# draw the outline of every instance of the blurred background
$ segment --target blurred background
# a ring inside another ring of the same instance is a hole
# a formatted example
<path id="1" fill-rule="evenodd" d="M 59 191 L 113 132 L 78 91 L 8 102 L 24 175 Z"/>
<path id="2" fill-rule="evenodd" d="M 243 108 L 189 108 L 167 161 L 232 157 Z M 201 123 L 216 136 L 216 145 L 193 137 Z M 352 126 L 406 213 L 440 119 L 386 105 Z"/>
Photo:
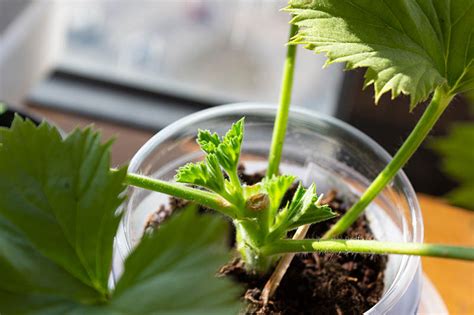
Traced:
<path id="1" fill-rule="evenodd" d="M 91 0 L 0 0 L 0 98 L 9 108 L 40 119 L 45 118 L 68 130 L 75 126 L 94 122 L 105 131 L 106 135 L 118 134 L 118 146 L 126 148 L 114 155 L 115 163 L 124 163 L 155 132 L 172 122 L 195 111 L 230 102 L 258 101 L 268 103 L 277 103 L 288 28 L 289 15 L 278 10 L 285 6 L 285 1 L 273 0 L 136 0 L 121 1 Z M 324 57 L 305 50 L 300 47 L 298 51 L 293 104 L 343 119 L 368 134 L 393 154 L 407 136 L 423 111 L 424 105 L 418 106 L 411 114 L 408 109 L 408 99 L 402 98 L 392 101 L 387 97 L 383 98 L 378 106 L 374 106 L 372 87 L 362 91 L 363 71 L 342 72 L 342 65 L 333 65 L 323 69 Z M 404 169 L 418 192 L 442 195 L 456 186 L 456 181 L 442 173 L 440 157 L 431 149 L 429 140 Z M 468 99 L 460 96 L 440 120 L 432 134 L 434 138 L 445 135 L 453 124 L 460 121 L 472 121 Z"/>

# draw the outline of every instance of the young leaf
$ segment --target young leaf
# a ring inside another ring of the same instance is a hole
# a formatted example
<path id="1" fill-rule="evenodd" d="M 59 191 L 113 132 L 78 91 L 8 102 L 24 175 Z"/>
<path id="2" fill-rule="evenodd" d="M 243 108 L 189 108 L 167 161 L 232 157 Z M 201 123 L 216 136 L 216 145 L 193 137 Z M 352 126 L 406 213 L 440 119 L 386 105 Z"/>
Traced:
<path id="1" fill-rule="evenodd" d="M 139 245 L 129 257 L 125 264 L 125 271 L 118 283 L 111 304 L 115 309 L 119 309 L 126 314 L 236 314 L 239 308 L 238 292 L 230 280 L 216 278 L 215 274 L 221 265 L 228 260 L 227 242 L 224 236 L 228 231 L 226 222 L 220 218 L 206 215 L 199 215 L 190 208 L 172 217 L 155 232 L 145 236 Z"/>
<path id="2" fill-rule="evenodd" d="M 0 214 L 14 225 L 35 248 L 40 253 L 53 261 L 87 285 L 106 293 L 108 289 L 108 280 L 111 264 L 113 240 L 120 218 L 115 211 L 124 198 L 118 196 L 124 189 L 123 181 L 125 174 L 125 169 L 115 172 L 110 171 L 109 143 L 100 144 L 99 135 L 90 129 L 74 132 L 63 141 L 56 129 L 44 123 L 37 127 L 29 121 L 25 121 L 16 116 L 11 129 L 0 129 L 0 136 L 2 143 L 0 147 Z"/>
<path id="3" fill-rule="evenodd" d="M 207 154 L 205 163 L 190 163 L 179 169 L 175 177 L 176 181 L 186 183 L 193 184 L 207 188 L 220 193 L 224 187 L 224 181 L 220 165 L 231 177 L 236 171 L 238 162 L 240 155 L 241 145 L 243 138 L 243 126 L 244 120 L 243 118 L 234 124 L 221 141 L 216 133 L 212 134 L 207 130 L 199 130 L 198 134 L 197 141 L 203 151 Z"/>
<path id="4" fill-rule="evenodd" d="M 365 85 L 374 84 L 376 100 L 386 92 L 391 91 L 393 98 L 402 93 L 410 95 L 412 108 L 421 101 L 427 98 L 436 87 L 446 84 L 451 93 L 456 93 L 473 87 L 473 82 L 469 82 L 465 75 L 474 68 L 474 44 L 472 40 L 474 29 L 474 0 L 459 0 L 453 1 L 431 0 L 422 1 L 414 0 L 400 0 L 382 1 L 360 0 L 345 1 L 339 0 L 291 0 L 287 10 L 294 16 L 292 23 L 300 26 L 297 35 L 291 40 L 291 44 L 302 44 L 317 53 L 324 52 L 328 58 L 327 64 L 335 62 L 345 62 L 347 70 L 359 67 L 368 67 L 365 77 Z"/>
<path id="5" fill-rule="evenodd" d="M 292 200 L 287 208 L 287 212 L 285 220 L 285 225 L 288 226 L 298 221 L 301 216 L 312 206 L 317 202 L 316 188 L 313 183 L 308 189 L 303 188 L 301 184 L 300 184 Z"/>
<path id="6" fill-rule="evenodd" d="M 328 205 L 323 205 L 317 206 L 319 205 L 312 204 L 307 209 L 297 220 L 290 224 L 288 228 L 289 230 L 297 228 L 300 226 L 308 224 L 312 224 L 328 220 L 333 218 L 337 216 Z"/>
<path id="7" fill-rule="evenodd" d="M 216 150 L 216 155 L 220 165 L 231 175 L 230 173 L 234 173 L 236 172 L 239 159 L 244 132 L 244 117 L 232 125 L 231 129 L 227 132 L 222 141 L 218 146 Z"/>
<path id="8" fill-rule="evenodd" d="M 206 157 L 205 162 L 193 163 L 189 163 L 179 169 L 178 170 L 175 176 L 175 180 L 178 182 L 190 184 L 200 186 L 211 190 L 217 193 L 222 193 L 224 190 L 224 177 L 216 156 L 214 153 L 209 153 Z"/>
<path id="9" fill-rule="evenodd" d="M 447 197 L 452 203 L 469 209 L 474 210 L 474 123 L 457 123 L 451 128 L 450 133 L 446 138 L 436 139 L 431 144 L 437 152 L 441 154 L 443 158 L 442 162 L 442 166 L 446 173 L 460 183 L 460 186 L 448 193 Z"/>
<path id="10" fill-rule="evenodd" d="M 288 222 L 295 213 L 296 210 L 301 208 L 302 200 L 306 190 L 303 188 L 301 184 L 299 184 L 299 185 L 293 196 L 293 197 L 290 203 L 285 206 L 277 215 L 275 219 L 275 227 L 281 228 L 281 227 L 285 228 L 288 224 Z"/>
<path id="11" fill-rule="evenodd" d="M 273 230 L 273 234 L 278 236 L 287 231 L 302 225 L 311 223 L 315 223 L 334 218 L 336 215 L 328 206 L 324 205 L 322 206 L 316 205 L 317 200 L 316 189 L 315 185 L 313 183 L 308 189 L 304 189 L 300 183 L 290 203 L 276 216 L 275 223 Z"/>
<path id="12" fill-rule="evenodd" d="M 212 133 L 211 135 L 211 132 L 207 130 L 198 130 L 197 142 L 205 153 L 214 153 L 221 142 L 221 141 L 217 133 Z"/>
<path id="13" fill-rule="evenodd" d="M 203 151 L 207 153 L 205 162 L 195 163 L 189 163 L 179 169 L 175 177 L 175 181 L 200 186 L 209 189 L 219 194 L 233 204 L 242 204 L 243 200 L 243 191 L 237 175 L 237 167 L 240 155 L 241 144 L 243 139 L 243 131 L 244 117 L 234 124 L 221 141 L 216 133 L 212 134 L 206 130 L 199 130 L 197 141 Z M 224 169 L 229 177 L 229 181 L 225 179 L 221 169 Z"/>
<path id="14" fill-rule="evenodd" d="M 229 130 L 223 138 L 223 142 L 230 141 L 233 139 L 238 139 L 242 140 L 244 132 L 244 126 L 245 118 L 243 117 L 236 122 L 232 124 L 231 128 Z"/>
<path id="15" fill-rule="evenodd" d="M 220 164 L 228 173 L 235 172 L 239 159 L 244 130 L 244 118 L 243 118 L 233 124 L 233 125 L 223 138 L 222 141 L 218 135 L 207 130 L 199 130 L 198 132 L 197 141 L 203 151 L 208 154 L 215 153 Z"/>
<path id="16" fill-rule="evenodd" d="M 265 190 L 269 197 L 270 203 L 270 208 L 272 215 L 276 214 L 279 208 L 283 198 L 288 190 L 296 179 L 296 177 L 289 175 L 284 175 L 280 176 L 273 176 L 269 179 L 265 177 L 262 183 Z"/>

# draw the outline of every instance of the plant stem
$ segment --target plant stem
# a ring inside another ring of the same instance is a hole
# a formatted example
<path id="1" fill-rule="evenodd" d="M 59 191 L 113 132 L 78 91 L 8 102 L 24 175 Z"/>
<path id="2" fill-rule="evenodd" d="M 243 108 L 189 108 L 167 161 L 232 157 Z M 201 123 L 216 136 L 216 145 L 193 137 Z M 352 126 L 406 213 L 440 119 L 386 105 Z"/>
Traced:
<path id="1" fill-rule="evenodd" d="M 125 180 L 125 184 L 163 193 L 187 200 L 192 201 L 220 212 L 232 218 L 236 218 L 238 211 L 234 206 L 218 195 L 210 192 L 196 189 L 180 184 L 155 179 L 141 175 L 131 173 L 127 173 Z"/>
<path id="2" fill-rule="evenodd" d="M 292 261 L 296 253 L 287 253 L 281 258 L 276 267 L 274 271 L 265 285 L 263 289 L 261 294 L 261 298 L 264 304 L 268 304 L 269 299 L 273 296 Z M 293 240 L 299 240 L 304 238 L 309 230 L 310 224 L 307 224 L 298 228 L 293 237 Z"/>
<path id="3" fill-rule="evenodd" d="M 274 126 L 272 138 L 272 142 L 269 155 L 269 164 L 266 175 L 269 177 L 278 173 L 287 126 L 292 91 L 294 70 L 297 45 L 288 45 L 286 55 L 280 92 L 279 106 Z M 298 28 L 296 25 L 291 25 L 289 33 L 289 39 L 296 35 Z"/>
<path id="4" fill-rule="evenodd" d="M 269 299 L 273 296 L 292 261 L 294 257 L 295 253 L 287 253 L 281 258 L 276 267 L 274 271 L 268 280 L 263 289 L 261 294 L 261 298 L 265 305 L 268 303 Z M 306 224 L 298 228 L 292 238 L 294 240 L 301 240 L 305 238 L 311 224 Z M 324 196 L 325 195 L 321 194 L 316 202 L 316 205 L 320 205 Z"/>
<path id="5" fill-rule="evenodd" d="M 324 252 L 349 253 L 384 254 L 397 254 L 408 255 L 427 256 L 467 260 L 474 260 L 474 248 L 457 246 L 453 246 L 433 244 L 412 243 L 400 242 L 384 242 L 369 240 L 314 240 L 306 239 L 304 240 L 281 240 L 265 246 L 261 248 L 261 253 L 265 255 L 269 255 L 285 253 Z"/>
<path id="6" fill-rule="evenodd" d="M 247 270 L 251 272 L 255 272 L 259 274 L 266 274 L 270 268 L 274 265 L 275 257 L 262 255 L 254 249 L 261 247 L 261 236 L 257 221 L 245 219 L 243 220 L 235 220 L 233 221 L 236 231 L 236 248 L 240 254 L 241 258 L 244 262 L 244 265 Z"/>
<path id="7" fill-rule="evenodd" d="M 451 101 L 453 96 L 444 91 L 442 88 L 438 87 L 435 92 L 431 101 L 424 113 L 407 139 L 390 162 L 375 179 L 360 198 L 341 219 L 326 232 L 322 239 L 329 239 L 334 238 L 344 232 L 359 216 L 364 210 L 377 196 L 393 178 L 409 159 L 421 144 Z"/>

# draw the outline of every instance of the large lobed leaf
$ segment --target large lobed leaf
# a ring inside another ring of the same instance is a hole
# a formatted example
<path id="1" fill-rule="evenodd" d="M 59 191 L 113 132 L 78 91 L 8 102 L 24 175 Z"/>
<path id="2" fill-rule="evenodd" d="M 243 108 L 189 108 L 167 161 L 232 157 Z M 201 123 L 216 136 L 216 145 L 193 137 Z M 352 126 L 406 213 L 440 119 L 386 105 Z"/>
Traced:
<path id="1" fill-rule="evenodd" d="M 9 276 L 7 280 L 11 280 L 19 290 L 15 292 L 0 290 L 0 313 L 5 314 L 97 314 L 105 315 L 114 314 L 168 315 L 212 314 L 237 314 L 240 307 L 237 297 L 239 293 L 236 285 L 227 279 L 219 279 L 214 275 L 218 269 L 228 258 L 227 244 L 225 236 L 228 232 L 228 225 L 220 218 L 207 215 L 197 215 L 192 208 L 175 215 L 156 230 L 146 235 L 143 240 L 126 260 L 124 273 L 119 281 L 111 299 L 100 303 L 91 304 L 84 301 L 80 302 L 71 298 L 66 298 L 61 294 L 61 290 L 70 290 L 69 285 L 77 286 L 77 284 L 65 281 L 59 277 L 65 271 L 43 273 L 37 268 L 45 266 L 41 260 L 35 269 L 35 261 L 28 262 L 37 278 L 28 281 L 42 283 L 55 283 L 53 290 L 37 293 L 22 289 L 22 275 Z"/>
<path id="2" fill-rule="evenodd" d="M 180 314 L 236 314 L 239 308 L 237 287 L 227 279 L 215 279 L 215 272 L 228 260 L 226 234 L 228 235 L 228 225 L 221 217 L 206 215 L 199 215 L 192 209 L 187 209 L 171 218 L 155 232 L 150 235 L 145 235 L 138 248 L 130 255 L 125 264 L 125 272 L 118 283 L 111 304 L 114 308 L 121 309 L 126 313 L 175 315 Z"/>
<path id="3" fill-rule="evenodd" d="M 0 313 L 22 313 L 21 309 L 30 310 L 37 308 L 44 308 L 49 304 L 57 305 L 51 301 L 66 300 L 76 300 L 85 303 L 95 303 L 100 297 L 93 288 L 89 287 L 52 261 L 41 254 L 19 231 L 16 227 L 0 216 Z"/>
<path id="4" fill-rule="evenodd" d="M 113 239 L 121 217 L 115 213 L 123 199 L 119 195 L 124 190 L 123 179 L 126 171 L 110 172 L 109 143 L 100 144 L 99 135 L 90 129 L 74 132 L 63 141 L 58 131 L 44 122 L 37 128 L 33 123 L 16 118 L 11 129 L 1 129 L 0 164 L 0 215 L 13 224 L 16 228 L 37 251 L 60 266 L 85 284 L 106 293 L 111 264 Z"/>
<path id="5" fill-rule="evenodd" d="M 384 93 L 391 91 L 393 97 L 403 94 L 410 95 L 412 108 L 421 101 L 426 99 L 436 87 L 446 84 L 452 94 L 474 88 L 474 83 L 465 77 L 467 73 L 474 70 L 474 0 L 295 0 L 291 0 L 287 9 L 294 17 L 292 22 L 300 27 L 297 35 L 291 40 L 290 44 L 302 44 L 318 53 L 326 53 L 329 64 L 335 62 L 345 62 L 348 70 L 366 66 L 365 85 L 374 84 L 376 100 Z"/>
<path id="6" fill-rule="evenodd" d="M 124 273 L 115 293 L 108 288 L 107 281 L 111 266 L 112 243 L 120 215 L 116 214 L 117 205 L 122 201 L 123 181 L 125 170 L 111 171 L 109 157 L 110 143 L 100 144 L 99 135 L 90 130 L 76 131 L 63 140 L 55 128 L 45 123 L 38 127 L 17 117 L 11 129 L 0 129 L 0 314 L 231 314 L 239 308 L 235 286 L 225 279 L 216 279 L 215 272 L 228 256 L 225 246 L 225 223 L 216 218 L 199 217 L 193 212 L 183 212 L 151 234 L 146 236 L 126 261 Z"/>

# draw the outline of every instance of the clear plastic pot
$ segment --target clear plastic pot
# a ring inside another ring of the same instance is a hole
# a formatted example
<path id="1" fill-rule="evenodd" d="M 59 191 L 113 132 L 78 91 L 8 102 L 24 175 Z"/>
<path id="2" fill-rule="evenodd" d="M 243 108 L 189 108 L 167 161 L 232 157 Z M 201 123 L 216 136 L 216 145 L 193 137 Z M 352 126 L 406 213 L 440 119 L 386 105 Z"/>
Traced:
<path id="1" fill-rule="evenodd" d="M 297 175 L 306 183 L 315 182 L 319 192 L 324 192 L 331 188 L 336 188 L 347 195 L 359 195 L 391 158 L 377 143 L 356 129 L 334 118 L 321 115 L 317 113 L 293 108 L 290 114 L 281 167 L 282 172 Z M 161 131 L 152 138 L 139 150 L 130 163 L 129 171 L 171 181 L 176 169 L 188 162 L 200 160 L 203 155 L 195 142 L 197 128 L 213 130 L 221 134 L 226 132 L 232 123 L 245 116 L 245 134 L 241 160 L 250 171 L 265 169 L 275 115 L 277 107 L 259 104 L 246 103 L 225 105 L 202 111 L 179 120 Z M 423 226 L 421 213 L 415 192 L 404 173 L 400 171 L 389 187 L 365 210 L 372 229 L 378 240 L 414 242 L 423 242 Z M 380 301 L 365 314 L 414 314 L 418 306 L 421 290 L 421 266 L 419 257 L 410 256 L 390 255 L 385 275 L 385 291 Z M 125 213 L 116 241 L 113 271 L 113 278 L 120 276 L 124 259 L 142 235 L 145 222 L 149 214 L 157 210 L 160 204 L 167 201 L 167 195 L 131 187 L 128 200 L 123 209 Z"/>

